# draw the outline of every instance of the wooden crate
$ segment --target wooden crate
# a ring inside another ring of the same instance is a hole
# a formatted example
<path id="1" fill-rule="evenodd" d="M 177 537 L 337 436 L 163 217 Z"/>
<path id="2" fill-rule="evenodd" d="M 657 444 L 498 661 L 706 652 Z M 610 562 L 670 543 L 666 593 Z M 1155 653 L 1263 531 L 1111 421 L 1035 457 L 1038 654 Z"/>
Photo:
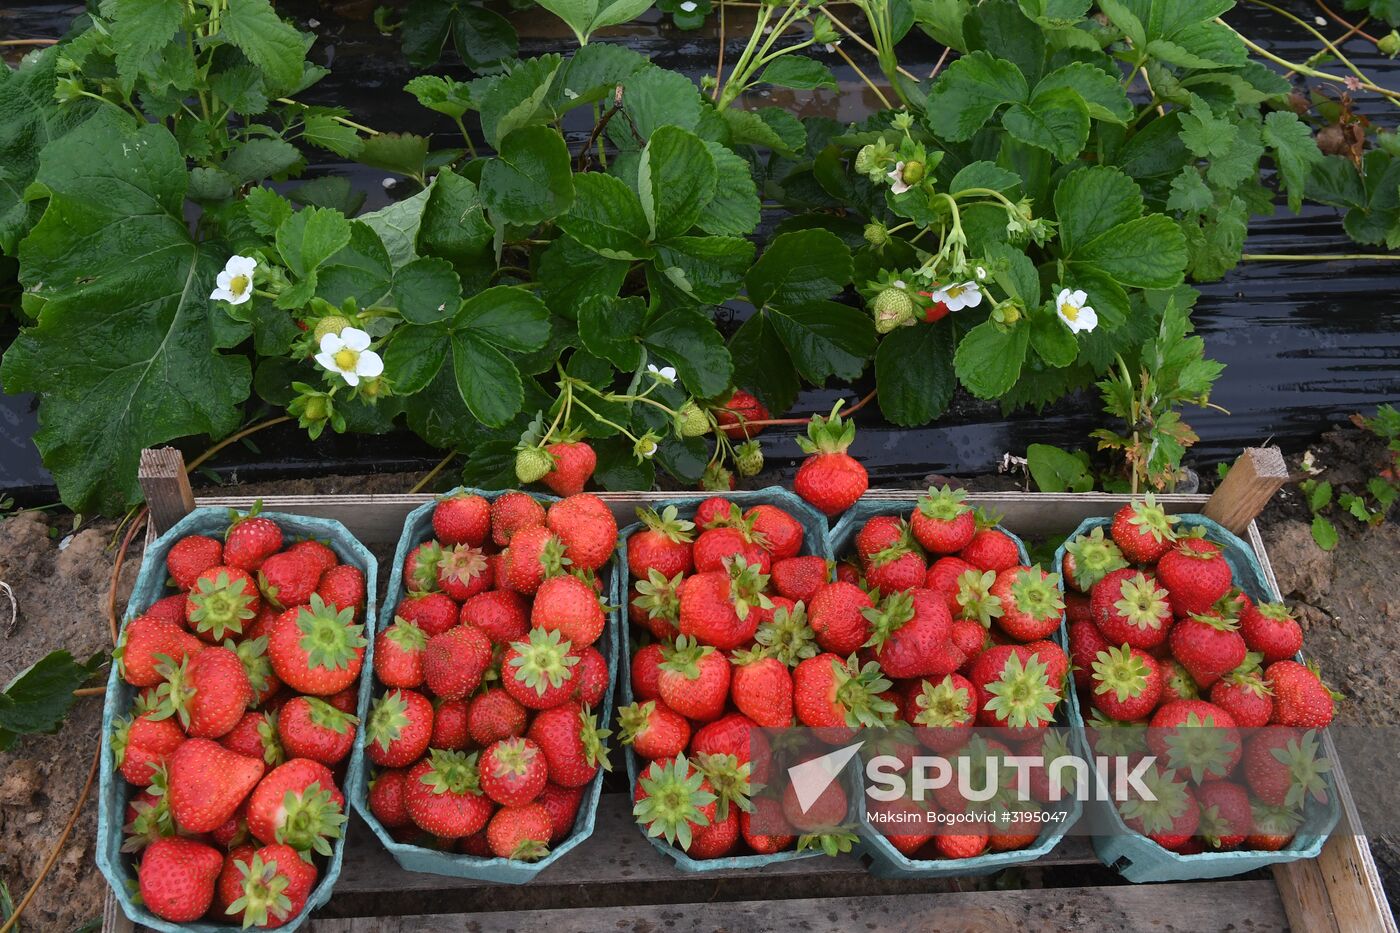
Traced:
<path id="1" fill-rule="evenodd" d="M 356 816 L 351 821 L 344 868 L 331 903 L 305 928 L 317 933 L 459 929 L 482 931 L 712 930 L 800 928 L 806 930 L 1133 929 L 1200 931 L 1218 929 L 1334 931 L 1397 931 L 1344 779 L 1335 771 L 1342 794 L 1342 820 L 1319 858 L 1235 879 L 1131 886 L 1097 862 L 1086 838 L 1069 836 L 1046 858 L 1016 870 L 1009 890 L 981 890 L 987 885 L 963 880 L 889 880 L 872 877 L 857 856 L 800 860 L 757 870 L 683 873 L 645 841 L 632 820 L 624 783 L 603 795 L 594 836 L 530 884 L 517 887 L 403 872 Z M 391 558 L 405 515 L 430 495 L 264 496 L 266 509 L 338 519 L 383 559 Z M 995 493 L 970 496 L 970 502 L 1001 514 L 1007 527 L 1031 540 L 1070 531 L 1085 517 L 1108 514 L 1129 500 L 1116 495 Z M 1253 545 L 1275 590 L 1273 575 L 1253 517 L 1282 482 L 1246 455 L 1232 472 L 1234 492 L 1225 499 L 1166 494 L 1158 499 L 1173 512 L 1203 512 L 1240 533 Z M 189 498 L 168 486 L 148 489 L 156 532 L 189 505 Z M 668 498 L 668 493 L 601 493 L 620 520 L 632 520 L 636 507 Z M 252 497 L 212 496 L 193 500 L 199 506 L 248 508 Z M 132 930 L 109 896 L 104 931 Z M 871 490 L 869 497 L 913 503 L 919 492 Z"/>

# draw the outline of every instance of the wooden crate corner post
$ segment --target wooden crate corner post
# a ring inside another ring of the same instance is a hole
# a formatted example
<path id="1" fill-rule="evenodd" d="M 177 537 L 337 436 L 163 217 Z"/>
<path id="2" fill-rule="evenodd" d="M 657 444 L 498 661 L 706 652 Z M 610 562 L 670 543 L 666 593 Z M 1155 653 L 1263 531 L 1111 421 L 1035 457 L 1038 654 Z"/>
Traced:
<path id="1" fill-rule="evenodd" d="M 1281 452 L 1277 447 L 1246 448 L 1203 508 L 1203 514 L 1237 535 L 1243 535 L 1252 521 L 1261 513 L 1273 496 L 1288 480 L 1288 470 Z"/>
<path id="2" fill-rule="evenodd" d="M 142 449 L 140 458 L 138 480 L 149 508 L 151 527 L 156 535 L 162 534 L 195 508 L 195 501 L 181 450 L 171 447 Z"/>

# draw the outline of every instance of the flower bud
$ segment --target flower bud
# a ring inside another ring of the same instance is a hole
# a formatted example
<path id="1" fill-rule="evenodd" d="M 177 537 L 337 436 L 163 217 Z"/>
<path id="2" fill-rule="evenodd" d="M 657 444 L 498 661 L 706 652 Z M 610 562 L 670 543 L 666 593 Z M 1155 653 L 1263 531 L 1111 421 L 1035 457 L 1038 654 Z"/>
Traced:
<path id="1" fill-rule="evenodd" d="M 516 478 L 523 484 L 539 481 L 554 468 L 554 460 L 550 453 L 542 448 L 533 446 L 526 446 L 518 450 L 515 463 Z"/>

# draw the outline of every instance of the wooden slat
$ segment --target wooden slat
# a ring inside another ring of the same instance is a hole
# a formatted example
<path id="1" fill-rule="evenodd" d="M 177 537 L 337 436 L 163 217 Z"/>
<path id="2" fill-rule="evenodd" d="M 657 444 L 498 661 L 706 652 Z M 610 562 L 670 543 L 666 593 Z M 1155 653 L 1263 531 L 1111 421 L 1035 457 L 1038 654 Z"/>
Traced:
<path id="1" fill-rule="evenodd" d="M 1281 452 L 1277 447 L 1247 448 L 1231 467 L 1226 476 L 1202 510 L 1204 514 L 1232 532 L 1241 535 L 1263 510 L 1271 498 L 1288 479 L 1288 470 Z"/>
<path id="2" fill-rule="evenodd" d="M 532 910 L 503 913 L 421 915 L 387 919 L 314 920 L 309 927 L 313 933 L 415 933 L 466 928 L 478 933 L 529 931 L 666 931 L 670 933 L 702 933 L 706 931 L 801 930 L 811 933 L 907 931 L 1018 931 L 1027 929 L 1070 930 L 1085 933 L 1149 929 L 1163 933 L 1199 933 L 1204 930 L 1286 930 L 1289 926 L 1273 883 L 1263 880 L 1184 884 L 989 891 L 891 896 L 819 898 L 561 910 Z"/>
<path id="3" fill-rule="evenodd" d="M 183 455 L 176 447 L 142 449 L 137 477 L 149 509 L 151 526 L 158 536 L 195 508 L 195 499 L 185 467 Z"/>

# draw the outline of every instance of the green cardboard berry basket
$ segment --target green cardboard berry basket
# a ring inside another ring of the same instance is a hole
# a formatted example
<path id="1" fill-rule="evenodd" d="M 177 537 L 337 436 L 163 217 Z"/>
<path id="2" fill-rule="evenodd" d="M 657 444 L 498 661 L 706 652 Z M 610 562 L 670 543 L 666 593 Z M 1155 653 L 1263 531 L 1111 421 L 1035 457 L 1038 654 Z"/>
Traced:
<path id="1" fill-rule="evenodd" d="M 116 772 L 110 745 L 114 718 L 129 711 L 138 690 L 120 677 L 114 663 L 109 673 L 102 723 L 102 766 L 100 773 L 96 861 L 126 916 L 136 923 L 155 930 L 212 933 L 240 929 L 237 925 L 208 922 L 175 923 L 156 917 L 138 901 L 134 857 L 121 851 L 126 808 L 133 789 Z M 266 511 L 262 514 L 279 525 L 288 539 L 314 538 L 328 543 L 342 563 L 354 565 L 364 572 L 367 596 L 363 619 L 367 639 L 357 709 L 361 723 L 366 719 L 372 656 L 377 590 L 377 560 L 339 521 Z M 229 510 L 216 508 L 197 508 L 148 545 L 125 615 L 128 622 L 168 593 L 166 557 L 174 543 L 187 535 L 202 534 L 221 539 L 229 523 Z M 328 902 L 341 870 L 346 839 L 337 839 L 304 908 L 282 928 L 293 931 L 305 922 L 312 911 Z M 363 750 L 358 741 L 352 749 L 342 787 L 346 794 L 363 780 Z"/>
<path id="2" fill-rule="evenodd" d="M 1304 820 L 1289 845 L 1278 851 L 1225 851 L 1183 855 L 1170 851 L 1128 828 L 1112 801 L 1090 800 L 1086 805 L 1089 824 L 1095 834 L 1092 841 L 1098 859 L 1132 882 L 1180 881 L 1228 877 L 1268 866 L 1316 857 L 1339 819 L 1340 811 L 1336 786 L 1330 775 L 1324 775 L 1328 786 L 1326 803 L 1308 797 L 1304 810 Z M 1187 529 L 1203 528 L 1207 538 L 1221 545 L 1235 582 L 1255 602 L 1278 600 L 1255 554 L 1246 542 L 1209 518 L 1196 514 L 1182 514 L 1178 528 Z M 1071 723 L 1079 754 L 1091 759 L 1085 721 L 1075 692 Z M 1112 519 L 1104 517 L 1086 519 L 1068 536 L 1067 541 L 1101 527 L 1107 535 Z M 1055 554 L 1056 567 L 1062 567 L 1065 548 L 1062 544 Z"/>
<path id="3" fill-rule="evenodd" d="M 354 807 L 400 866 L 408 871 L 498 883 L 521 884 L 529 882 L 543 870 L 561 860 L 593 833 L 604 776 L 602 768 L 587 786 L 570 835 L 539 861 L 527 862 L 503 858 L 489 858 L 440 850 L 396 841 L 374 815 L 368 804 L 369 767 L 363 767 L 346 791 Z M 431 521 L 436 502 L 427 502 L 409 513 L 396 549 L 387 595 L 379 617 L 392 621 L 397 605 L 406 593 L 403 577 L 404 560 L 415 546 L 433 537 Z M 617 612 L 609 609 L 605 631 L 596 646 L 608 663 L 609 679 L 604 699 L 596 714 L 601 718 L 608 716 L 613 706 L 619 655 Z M 372 674 L 361 683 L 361 707 L 367 710 L 376 687 Z M 505 492 L 459 487 L 443 496 L 466 492 L 494 501 Z M 532 497 L 544 503 L 558 501 L 556 497 L 532 493 Z M 615 555 L 606 567 L 617 576 L 617 559 Z M 611 592 L 611 582 L 604 580 L 604 592 Z"/>
<path id="4" fill-rule="evenodd" d="M 1080 802 L 1072 799 L 1062 801 L 1055 805 L 1056 812 L 1062 814 L 1058 821 L 1047 822 L 1032 845 L 1023 849 L 986 854 L 966 859 L 913 859 L 903 854 L 867 821 L 864 794 L 859 796 L 860 829 L 872 859 L 871 872 L 877 876 L 896 878 L 933 878 L 982 876 L 1034 861 L 1050 853 L 1078 820 L 1082 811 Z M 916 506 L 914 502 L 862 499 L 853 505 L 832 528 L 829 538 L 833 553 L 839 556 L 853 546 L 854 537 L 867 520 L 878 515 L 908 515 Z M 1070 689 L 1056 713 L 1056 725 L 1063 726 L 1072 722 L 1074 695 Z M 1021 538 L 1003 526 L 997 524 L 997 528 L 1015 543 L 1021 564 L 1030 565 L 1029 555 Z M 1067 631 L 1063 618 L 1055 640 L 1067 652 Z"/>
<path id="5" fill-rule="evenodd" d="M 752 491 L 687 495 L 648 504 L 657 511 L 674 505 L 682 518 L 692 518 L 699 503 L 718 496 L 732 502 L 745 510 L 760 503 L 778 506 L 798 520 L 804 528 L 804 553 L 831 560 L 826 517 L 791 492 L 781 487 L 774 486 Z M 692 872 L 761 868 L 769 865 L 824 855 L 820 850 L 788 851 L 771 854 L 753 854 L 714 859 L 694 859 L 681 849 L 660 838 L 647 836 L 648 843 L 672 860 L 681 871 Z M 645 527 L 639 522 L 623 528 L 619 534 L 619 570 L 614 583 L 613 602 L 623 608 L 622 618 L 630 596 L 627 566 L 627 545 L 631 535 Z M 642 762 L 630 747 L 624 747 L 630 792 L 635 793 Z M 621 664 L 621 703 L 629 706 L 635 700 L 630 679 L 630 649 L 627 653 L 628 663 Z M 848 798 L 855 795 L 849 792 L 855 787 L 855 767 L 853 762 L 847 773 Z M 630 641 L 624 636 L 621 642 L 625 648 Z"/>

